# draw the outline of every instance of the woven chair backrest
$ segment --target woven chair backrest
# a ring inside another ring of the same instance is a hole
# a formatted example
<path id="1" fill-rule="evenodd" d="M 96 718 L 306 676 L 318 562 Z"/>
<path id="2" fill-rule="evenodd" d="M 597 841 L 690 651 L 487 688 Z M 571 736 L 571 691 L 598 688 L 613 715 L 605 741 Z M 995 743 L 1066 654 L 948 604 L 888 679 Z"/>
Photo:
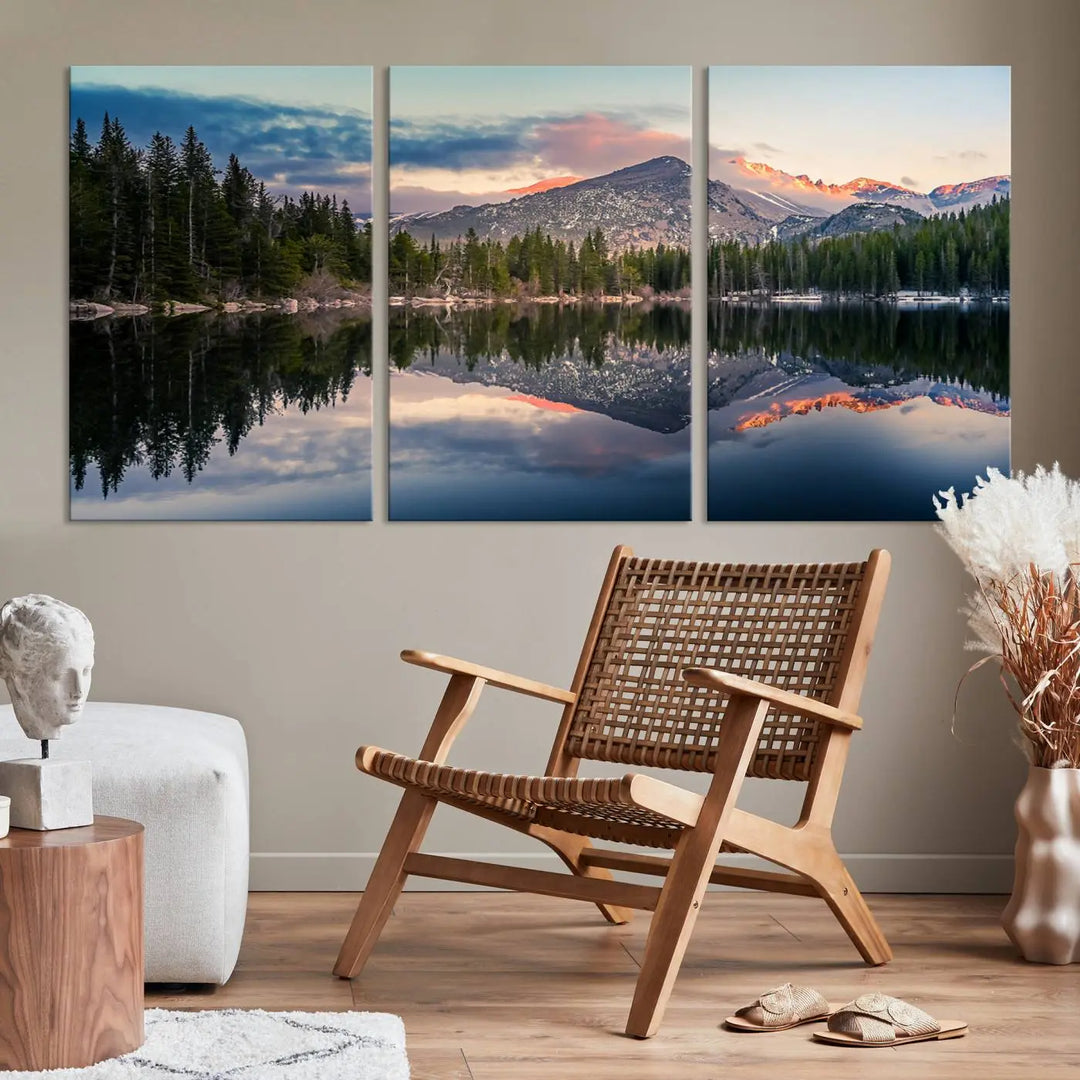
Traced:
<path id="1" fill-rule="evenodd" d="M 626 558 L 620 567 L 567 734 L 567 752 L 579 758 L 698 771 L 712 771 L 727 696 L 683 682 L 682 668 L 708 665 L 837 705 L 861 607 L 858 600 L 867 578 L 867 563 L 804 565 L 730 565 Z M 747 775 L 792 780 L 808 780 L 824 733 L 819 722 L 772 708 L 766 720 Z"/>

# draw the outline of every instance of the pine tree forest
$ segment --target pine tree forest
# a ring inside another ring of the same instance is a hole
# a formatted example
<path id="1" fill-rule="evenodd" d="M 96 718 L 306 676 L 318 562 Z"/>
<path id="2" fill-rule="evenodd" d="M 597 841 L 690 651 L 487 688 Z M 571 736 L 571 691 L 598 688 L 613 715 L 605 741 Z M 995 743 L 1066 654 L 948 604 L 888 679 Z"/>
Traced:
<path id="1" fill-rule="evenodd" d="M 572 240 L 554 239 L 539 228 L 522 236 L 513 236 L 506 242 L 480 238 L 471 227 L 463 239 L 439 243 L 434 236 L 424 244 L 406 230 L 397 231 L 390 240 L 389 261 L 390 290 L 392 294 L 437 296 L 447 294 L 506 297 L 624 295 L 688 295 L 690 284 L 690 257 L 686 247 L 659 245 L 654 248 L 630 248 L 621 252 L 612 252 L 600 227 L 595 228 L 576 247 Z"/>
<path id="2" fill-rule="evenodd" d="M 902 291 L 950 296 L 966 294 L 978 297 L 1005 296 L 1009 291 L 1009 234 L 1010 200 L 995 198 L 990 204 L 936 216 L 888 230 L 813 239 L 807 234 L 790 241 L 772 240 L 750 246 L 735 240 L 711 243 L 708 254 L 709 296 L 733 295 L 821 294 L 886 299 Z"/>
<path id="3" fill-rule="evenodd" d="M 218 169 L 194 128 L 189 126 L 180 144 L 157 131 L 144 149 L 132 145 L 119 119 L 105 115 L 97 142 L 92 144 L 83 118 L 78 119 L 70 140 L 70 298 L 144 305 L 168 300 L 210 303 L 286 296 L 296 293 L 321 299 L 342 288 L 367 293 L 371 277 L 371 223 L 358 223 L 347 202 L 332 195 L 304 192 L 298 198 L 274 195 L 232 154 L 224 170 Z"/>

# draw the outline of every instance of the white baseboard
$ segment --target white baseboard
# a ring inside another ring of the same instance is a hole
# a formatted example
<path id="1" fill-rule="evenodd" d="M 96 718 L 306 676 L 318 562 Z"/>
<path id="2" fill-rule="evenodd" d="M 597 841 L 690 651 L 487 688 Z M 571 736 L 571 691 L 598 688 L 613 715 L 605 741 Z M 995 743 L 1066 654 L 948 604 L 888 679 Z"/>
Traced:
<path id="1" fill-rule="evenodd" d="M 845 854 L 845 863 L 861 890 L 870 893 L 1008 893 L 1012 887 L 1013 857 L 1005 854 Z M 364 888 L 378 853 L 315 853 L 255 852 L 250 857 L 250 888 L 255 891 L 358 891 Z M 563 870 L 562 864 L 555 855 L 543 852 L 515 854 L 446 852 L 442 854 L 538 869 Z M 405 887 L 413 891 L 474 891 L 478 887 L 412 877 Z M 752 856 L 730 855 L 723 860 L 733 866 L 767 869 L 776 867 Z M 655 878 L 632 877 L 633 881 L 656 882 Z"/>

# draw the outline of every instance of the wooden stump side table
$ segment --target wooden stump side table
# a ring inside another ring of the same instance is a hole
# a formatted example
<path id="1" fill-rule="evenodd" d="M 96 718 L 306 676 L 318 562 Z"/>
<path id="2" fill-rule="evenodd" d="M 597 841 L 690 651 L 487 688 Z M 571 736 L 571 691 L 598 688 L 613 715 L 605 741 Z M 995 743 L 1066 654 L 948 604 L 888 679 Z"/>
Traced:
<path id="1" fill-rule="evenodd" d="M 44 832 L 13 830 L 0 841 L 0 1070 L 38 1070 L 83 1067 L 130 1052 L 143 1044 L 143 827 L 134 821 L 98 816 L 90 826 Z"/>

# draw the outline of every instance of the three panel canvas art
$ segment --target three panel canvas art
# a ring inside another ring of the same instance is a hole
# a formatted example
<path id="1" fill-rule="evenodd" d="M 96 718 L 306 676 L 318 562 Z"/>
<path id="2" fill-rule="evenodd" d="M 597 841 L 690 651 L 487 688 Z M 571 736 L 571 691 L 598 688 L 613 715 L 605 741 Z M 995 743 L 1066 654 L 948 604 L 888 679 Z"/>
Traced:
<path id="1" fill-rule="evenodd" d="M 372 364 L 388 371 L 389 520 L 689 520 L 691 502 L 691 308 L 699 298 L 707 329 L 709 520 L 930 520 L 932 494 L 1009 463 L 1010 69 L 997 67 L 715 67 L 709 73 L 706 287 L 692 297 L 692 73 L 689 67 L 391 67 L 388 176 L 372 175 L 372 69 L 360 67 L 73 67 L 70 130 L 70 439 L 72 519 L 371 520 Z M 373 244 L 386 244 L 386 354 L 372 355 Z M 372 186 L 389 185 L 389 236 L 371 230 Z"/>

